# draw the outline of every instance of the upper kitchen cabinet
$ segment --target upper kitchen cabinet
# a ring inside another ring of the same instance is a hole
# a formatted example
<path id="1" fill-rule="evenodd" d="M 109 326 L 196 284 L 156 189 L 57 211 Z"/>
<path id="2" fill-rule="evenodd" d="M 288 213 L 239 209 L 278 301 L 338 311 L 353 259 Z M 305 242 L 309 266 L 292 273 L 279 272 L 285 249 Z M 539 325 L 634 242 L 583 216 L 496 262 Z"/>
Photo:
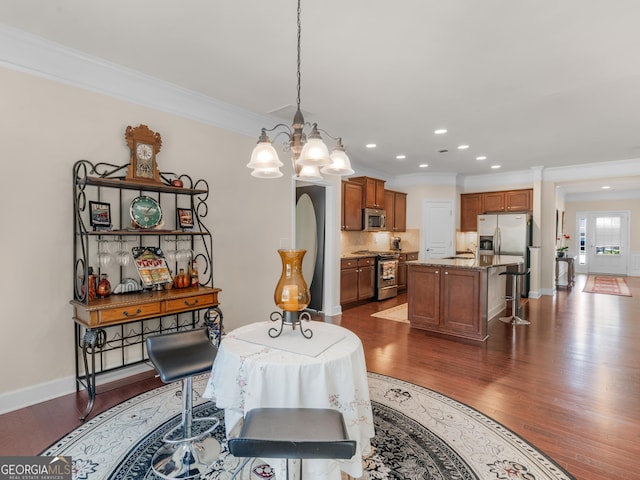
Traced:
<path id="1" fill-rule="evenodd" d="M 383 209 L 385 204 L 385 181 L 369 177 L 354 177 L 349 180 L 363 185 L 363 208 L 370 208 Z"/>
<path id="2" fill-rule="evenodd" d="M 363 186 L 359 183 L 348 181 L 342 181 L 342 197 L 341 220 L 341 229 L 349 231 L 352 230 L 358 231 L 363 229 L 363 219 L 362 215 L 363 203 Z"/>
<path id="3" fill-rule="evenodd" d="M 407 194 L 403 192 L 398 192 L 389 190 L 385 190 L 384 195 L 385 200 L 384 204 L 384 208 L 386 212 L 386 230 L 394 232 L 402 232 L 406 231 L 406 216 Z"/>
<path id="4" fill-rule="evenodd" d="M 460 230 L 464 232 L 467 231 L 477 231 L 477 215 L 487 213 L 514 212 L 532 211 L 532 203 L 533 189 L 516 190 L 491 192 L 485 192 L 460 195 Z"/>
<path id="5" fill-rule="evenodd" d="M 483 193 L 484 201 L 485 213 L 502 212 L 506 211 L 505 192 L 501 191 L 502 192 L 493 192 Z"/>
<path id="6" fill-rule="evenodd" d="M 505 198 L 507 211 L 511 212 L 522 211 L 530 211 L 532 208 L 532 197 L 533 189 L 524 189 L 522 190 L 505 191 Z"/>
<path id="7" fill-rule="evenodd" d="M 481 193 L 476 193 L 472 194 L 461 194 L 460 211 L 461 216 L 460 219 L 460 229 L 462 232 L 473 231 L 477 231 L 477 216 L 485 213 L 484 204 L 484 195 Z"/>

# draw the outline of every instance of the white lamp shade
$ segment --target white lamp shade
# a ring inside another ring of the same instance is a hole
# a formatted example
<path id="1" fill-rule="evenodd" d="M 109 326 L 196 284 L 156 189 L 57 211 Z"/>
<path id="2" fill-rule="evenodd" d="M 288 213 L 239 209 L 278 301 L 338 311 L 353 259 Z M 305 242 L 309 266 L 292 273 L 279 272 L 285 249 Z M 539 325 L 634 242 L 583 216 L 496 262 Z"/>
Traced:
<path id="1" fill-rule="evenodd" d="M 295 163 L 302 166 L 314 166 L 319 167 L 327 165 L 331 163 L 328 149 L 321 138 L 308 138 L 302 149 L 299 159 Z"/>
<path id="2" fill-rule="evenodd" d="M 259 169 L 278 169 L 283 165 L 279 158 L 275 149 L 269 141 L 257 142 L 257 144 L 253 150 L 250 161 L 247 165 L 248 168 Z"/>
<path id="3" fill-rule="evenodd" d="M 332 163 L 322 168 L 321 172 L 326 174 L 339 175 L 343 176 L 348 175 L 354 174 L 354 170 L 351 168 L 350 159 L 346 154 L 344 150 L 338 149 L 334 149 L 330 156 Z"/>
<path id="4" fill-rule="evenodd" d="M 303 166 L 298 174 L 298 179 L 312 182 L 324 180 L 320 173 L 319 167 L 315 166 L 306 165 Z"/>
<path id="5" fill-rule="evenodd" d="M 279 168 L 273 167 L 275 168 L 257 168 L 252 171 L 251 175 L 258 178 L 278 178 L 283 176 L 283 175 Z"/>

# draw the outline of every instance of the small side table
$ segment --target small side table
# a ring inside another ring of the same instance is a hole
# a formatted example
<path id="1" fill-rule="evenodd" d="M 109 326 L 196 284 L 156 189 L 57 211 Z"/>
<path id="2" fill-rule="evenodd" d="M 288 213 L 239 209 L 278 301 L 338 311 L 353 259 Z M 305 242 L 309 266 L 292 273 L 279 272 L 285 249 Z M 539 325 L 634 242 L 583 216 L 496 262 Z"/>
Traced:
<path id="1" fill-rule="evenodd" d="M 567 266 L 567 283 L 566 287 L 569 288 L 574 286 L 574 278 L 575 274 L 574 265 L 576 257 L 575 256 L 571 257 L 566 256 L 562 257 L 556 257 L 555 274 L 555 283 L 556 287 L 561 286 L 566 286 L 559 284 L 559 266 L 561 262 L 566 262 Z"/>

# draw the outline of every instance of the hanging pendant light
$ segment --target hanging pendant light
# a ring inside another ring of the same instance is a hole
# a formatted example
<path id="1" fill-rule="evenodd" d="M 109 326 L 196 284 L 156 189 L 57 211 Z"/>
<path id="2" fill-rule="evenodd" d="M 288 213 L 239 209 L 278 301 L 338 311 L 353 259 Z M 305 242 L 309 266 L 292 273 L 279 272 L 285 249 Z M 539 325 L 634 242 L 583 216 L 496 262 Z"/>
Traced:
<path id="1" fill-rule="evenodd" d="M 298 179 L 315 182 L 323 179 L 321 173 L 341 176 L 353 174 L 349 158 L 346 154 L 341 138 L 332 137 L 325 131 L 318 128 L 317 124 L 313 124 L 309 135 L 305 134 L 304 129 L 306 125 L 300 108 L 301 94 L 301 0 L 298 0 L 297 11 L 297 108 L 291 127 L 280 123 L 271 129 L 262 129 L 258 142 L 253 151 L 247 167 L 253 169 L 251 175 L 260 178 L 275 178 L 283 176 L 279 168 L 283 165 L 267 134 L 278 129 L 282 129 L 278 134 L 285 134 L 289 140 L 289 147 L 292 153 L 292 165 Z M 321 137 L 320 131 L 337 141 L 336 145 L 330 155 L 328 149 Z"/>

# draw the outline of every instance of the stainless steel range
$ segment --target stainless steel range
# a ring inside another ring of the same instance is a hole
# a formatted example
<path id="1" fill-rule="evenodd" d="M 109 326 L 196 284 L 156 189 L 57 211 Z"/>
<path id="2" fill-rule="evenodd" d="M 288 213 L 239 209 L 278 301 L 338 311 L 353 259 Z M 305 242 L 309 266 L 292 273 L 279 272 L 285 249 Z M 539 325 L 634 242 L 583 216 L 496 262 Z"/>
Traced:
<path id="1" fill-rule="evenodd" d="M 390 252 L 374 252 L 376 255 L 376 270 L 377 274 L 376 279 L 376 299 L 381 300 L 395 297 L 398 293 L 398 272 L 399 254 Z"/>
<path id="2" fill-rule="evenodd" d="M 356 254 L 373 255 L 376 259 L 376 300 L 382 300 L 395 297 L 398 293 L 398 273 L 399 253 L 392 251 L 379 251 L 361 250 L 352 253 Z"/>

